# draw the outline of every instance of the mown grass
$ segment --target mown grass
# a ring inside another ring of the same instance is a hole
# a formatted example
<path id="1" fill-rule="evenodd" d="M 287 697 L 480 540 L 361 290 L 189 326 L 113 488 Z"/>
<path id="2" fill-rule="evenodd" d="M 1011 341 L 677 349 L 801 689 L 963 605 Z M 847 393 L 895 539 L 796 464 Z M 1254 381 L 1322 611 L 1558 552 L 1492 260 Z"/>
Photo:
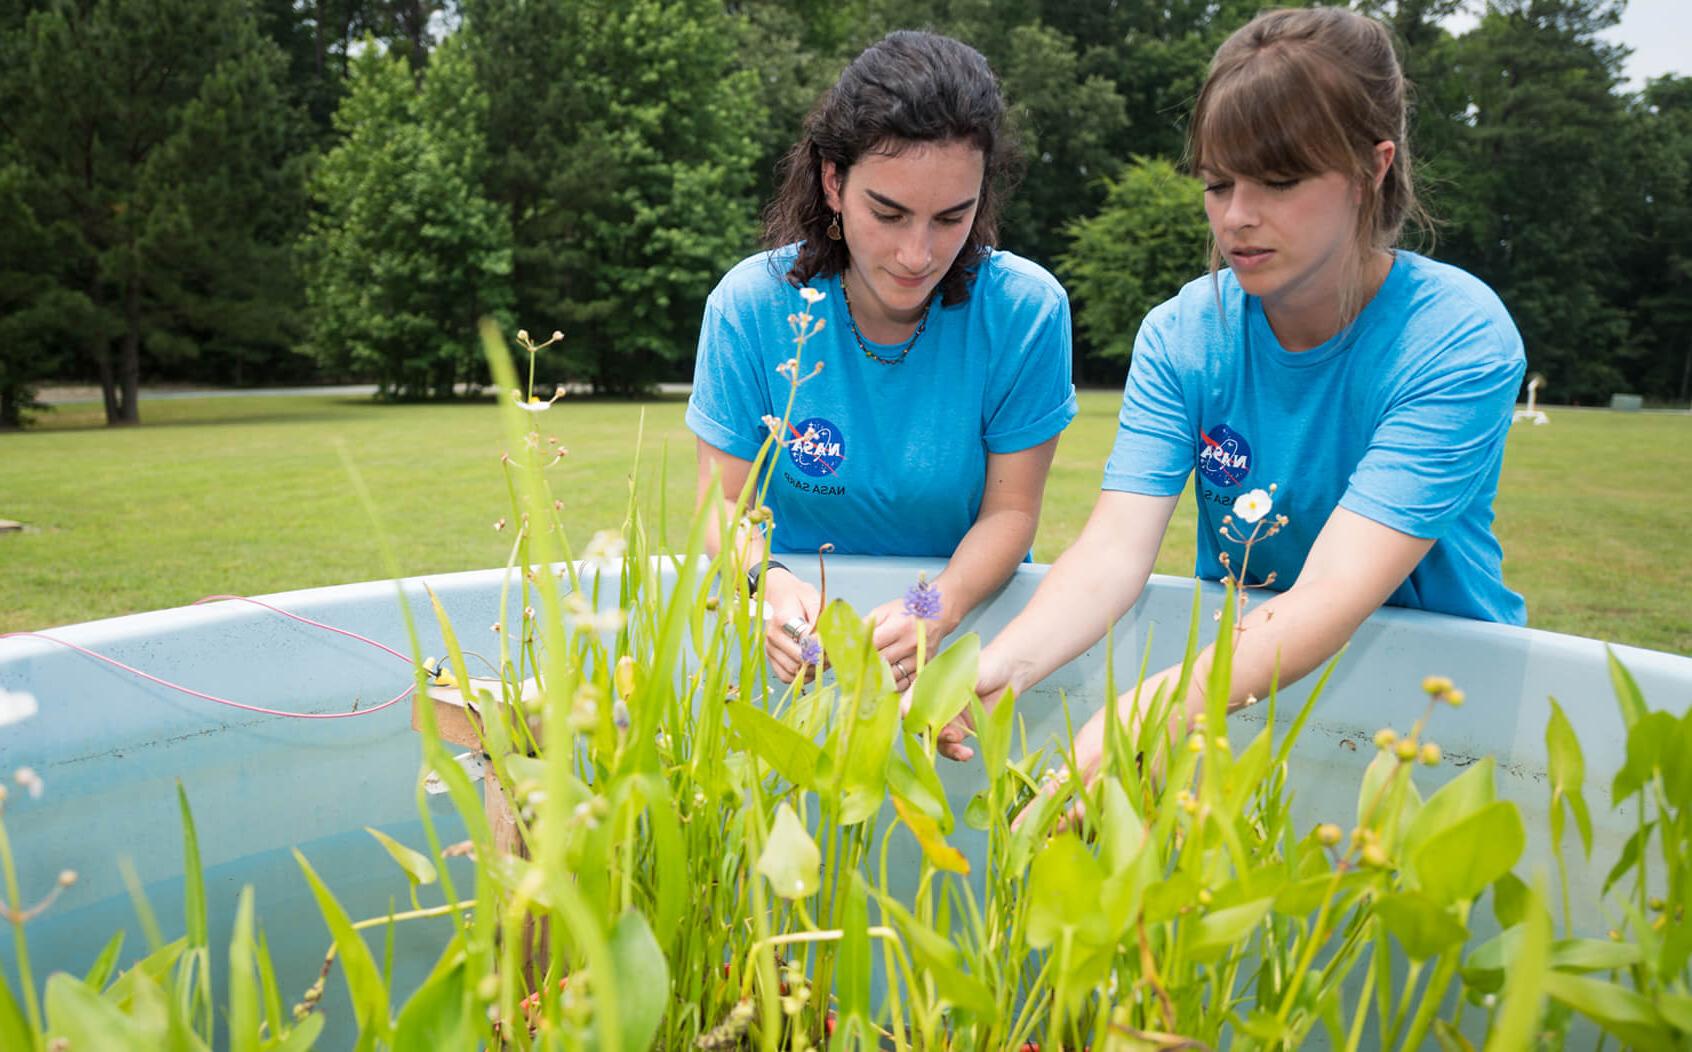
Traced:
<path id="1" fill-rule="evenodd" d="M 61 407 L 34 431 L 0 436 L 0 517 L 28 523 L 25 533 L 0 535 L 0 631 L 31 629 L 186 603 L 214 593 L 259 594 L 384 576 L 379 543 L 350 485 L 340 450 L 357 466 L 381 509 L 382 523 L 406 574 L 420 575 L 504 564 L 512 534 L 493 527 L 508 512 L 496 418 L 489 404 L 391 406 L 338 396 L 158 400 L 144 404 L 142 428 L 106 430 L 94 405 Z M 1512 435 L 1497 511 L 1508 582 L 1527 596 L 1533 626 L 1692 654 L 1692 560 L 1685 549 L 1692 499 L 1692 415 L 1553 410 L 1549 427 L 1518 426 Z M 640 403 L 566 399 L 542 419 L 571 454 L 553 471 L 554 487 L 566 503 L 573 545 L 623 520 L 641 417 L 644 413 L 643 492 L 652 493 L 662 477 L 669 536 L 680 539 L 693 498 L 693 440 L 683 424 L 683 401 L 675 399 Z M 1081 396 L 1081 414 L 1063 438 L 1048 488 L 1035 558 L 1050 562 L 1078 532 L 1091 508 L 1115 428 L 1118 394 L 1094 390 Z M 1191 574 L 1194 548 L 1192 503 L 1184 499 L 1157 561 L 1160 573 Z"/>

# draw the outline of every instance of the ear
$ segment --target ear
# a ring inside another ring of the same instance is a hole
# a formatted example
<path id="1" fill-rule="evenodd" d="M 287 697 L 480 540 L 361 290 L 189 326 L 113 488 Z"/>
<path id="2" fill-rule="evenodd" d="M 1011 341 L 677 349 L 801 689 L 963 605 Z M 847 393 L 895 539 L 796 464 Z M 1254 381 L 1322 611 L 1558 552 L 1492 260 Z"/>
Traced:
<path id="1" fill-rule="evenodd" d="M 1374 145 L 1374 160 L 1372 177 L 1375 188 L 1379 190 L 1396 157 L 1396 144 L 1390 140 L 1383 140 Z"/>
<path id="2" fill-rule="evenodd" d="M 821 180 L 825 201 L 830 210 L 837 213 L 842 212 L 841 198 L 844 182 L 844 175 L 834 162 L 825 159 L 821 163 Z"/>

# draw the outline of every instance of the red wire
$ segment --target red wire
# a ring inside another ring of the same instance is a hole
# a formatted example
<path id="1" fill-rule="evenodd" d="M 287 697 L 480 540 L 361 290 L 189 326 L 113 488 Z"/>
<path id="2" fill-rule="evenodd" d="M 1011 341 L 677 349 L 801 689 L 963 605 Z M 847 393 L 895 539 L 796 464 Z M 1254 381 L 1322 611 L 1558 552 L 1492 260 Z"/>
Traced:
<path id="1" fill-rule="evenodd" d="M 254 713 L 300 719 L 339 719 L 369 715 L 395 705 L 413 693 L 415 685 L 409 686 L 401 693 L 368 709 L 334 713 L 305 713 L 271 709 L 238 702 L 192 689 L 147 673 L 109 657 L 67 641 L 37 632 L 0 633 L 0 639 L 17 638 L 39 639 L 62 646 L 122 670 L 140 678 L 196 698 Z M 225 600 L 235 600 L 249 603 L 299 622 L 344 636 L 386 652 L 410 665 L 411 659 L 398 651 L 372 639 L 344 629 L 295 614 L 258 600 L 236 595 L 213 595 L 198 600 L 192 605 Z"/>

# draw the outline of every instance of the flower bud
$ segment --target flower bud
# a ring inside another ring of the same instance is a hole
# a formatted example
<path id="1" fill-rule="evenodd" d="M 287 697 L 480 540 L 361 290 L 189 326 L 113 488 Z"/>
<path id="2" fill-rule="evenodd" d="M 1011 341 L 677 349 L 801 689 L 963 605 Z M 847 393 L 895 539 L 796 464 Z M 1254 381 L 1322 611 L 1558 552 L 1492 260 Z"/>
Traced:
<path id="1" fill-rule="evenodd" d="M 1412 739 L 1403 739 L 1396 744 L 1395 753 L 1399 761 L 1410 762 L 1416 759 L 1418 752 L 1417 743 Z"/>
<path id="2" fill-rule="evenodd" d="M 1191 734 L 1187 741 L 1187 745 L 1188 751 L 1195 754 L 1200 753 L 1204 750 L 1205 744 L 1204 734 L 1198 733 Z"/>
<path id="3" fill-rule="evenodd" d="M 1325 846 L 1334 846 L 1339 842 L 1343 835 L 1340 827 L 1333 823 L 1323 823 L 1316 828 L 1317 841 Z"/>
<path id="4" fill-rule="evenodd" d="M 1386 727 L 1377 731 L 1373 739 L 1374 743 L 1378 749 L 1385 750 L 1393 747 L 1399 740 L 1396 731 L 1390 727 Z"/>
<path id="5" fill-rule="evenodd" d="M 615 684 L 617 692 L 621 697 L 626 698 L 632 696 L 636 685 L 636 672 L 635 663 L 632 657 L 627 654 L 618 659 L 615 671 Z"/>
<path id="6" fill-rule="evenodd" d="M 67 888 L 75 884 L 79 878 L 76 870 L 68 869 L 61 870 L 57 878 L 58 885 L 62 888 Z"/>
<path id="7" fill-rule="evenodd" d="M 527 342 L 529 339 L 529 335 L 526 329 L 519 329 L 516 335 L 518 340 Z"/>
<path id="8" fill-rule="evenodd" d="M 551 341 L 560 341 L 564 338 L 562 332 L 558 330 L 554 330 L 550 336 Z"/>
<path id="9" fill-rule="evenodd" d="M 1444 700 L 1447 704 L 1453 707 L 1459 707 L 1463 705 L 1466 697 L 1463 690 L 1454 688 L 1445 693 Z"/>
<path id="10" fill-rule="evenodd" d="M 1436 743 L 1429 742 L 1422 745 L 1419 755 L 1420 762 L 1426 766 L 1436 766 L 1442 760 L 1442 751 Z"/>
<path id="11" fill-rule="evenodd" d="M 1422 689 L 1428 694 L 1436 697 L 1443 696 L 1453 689 L 1454 684 L 1450 678 L 1445 676 L 1427 676 L 1422 683 Z"/>
<path id="12" fill-rule="evenodd" d="M 1377 841 L 1366 845 L 1362 851 L 1362 860 L 1366 865 L 1377 868 L 1386 868 L 1389 864 L 1389 859 L 1385 850 Z"/>
<path id="13" fill-rule="evenodd" d="M 1198 893 L 1197 897 L 1200 904 L 1206 906 L 1211 904 L 1214 896 L 1210 890 L 1201 888 Z"/>

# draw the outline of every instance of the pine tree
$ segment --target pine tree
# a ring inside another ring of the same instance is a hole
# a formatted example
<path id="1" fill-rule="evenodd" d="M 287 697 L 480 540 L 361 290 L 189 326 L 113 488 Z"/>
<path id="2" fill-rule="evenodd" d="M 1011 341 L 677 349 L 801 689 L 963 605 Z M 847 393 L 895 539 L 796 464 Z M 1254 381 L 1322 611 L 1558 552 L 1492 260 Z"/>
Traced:
<path id="1" fill-rule="evenodd" d="M 0 70 L 0 127 L 23 169 L 20 194 L 61 248 L 36 271 L 58 294 L 75 293 L 80 311 L 73 350 L 100 377 L 108 423 L 136 423 L 143 351 L 156 361 L 212 348 L 285 348 L 289 294 L 280 248 L 291 237 L 289 190 L 292 116 L 276 89 L 281 57 L 260 35 L 243 0 L 58 0 L 33 13 L 7 45 L 7 61 Z"/>

